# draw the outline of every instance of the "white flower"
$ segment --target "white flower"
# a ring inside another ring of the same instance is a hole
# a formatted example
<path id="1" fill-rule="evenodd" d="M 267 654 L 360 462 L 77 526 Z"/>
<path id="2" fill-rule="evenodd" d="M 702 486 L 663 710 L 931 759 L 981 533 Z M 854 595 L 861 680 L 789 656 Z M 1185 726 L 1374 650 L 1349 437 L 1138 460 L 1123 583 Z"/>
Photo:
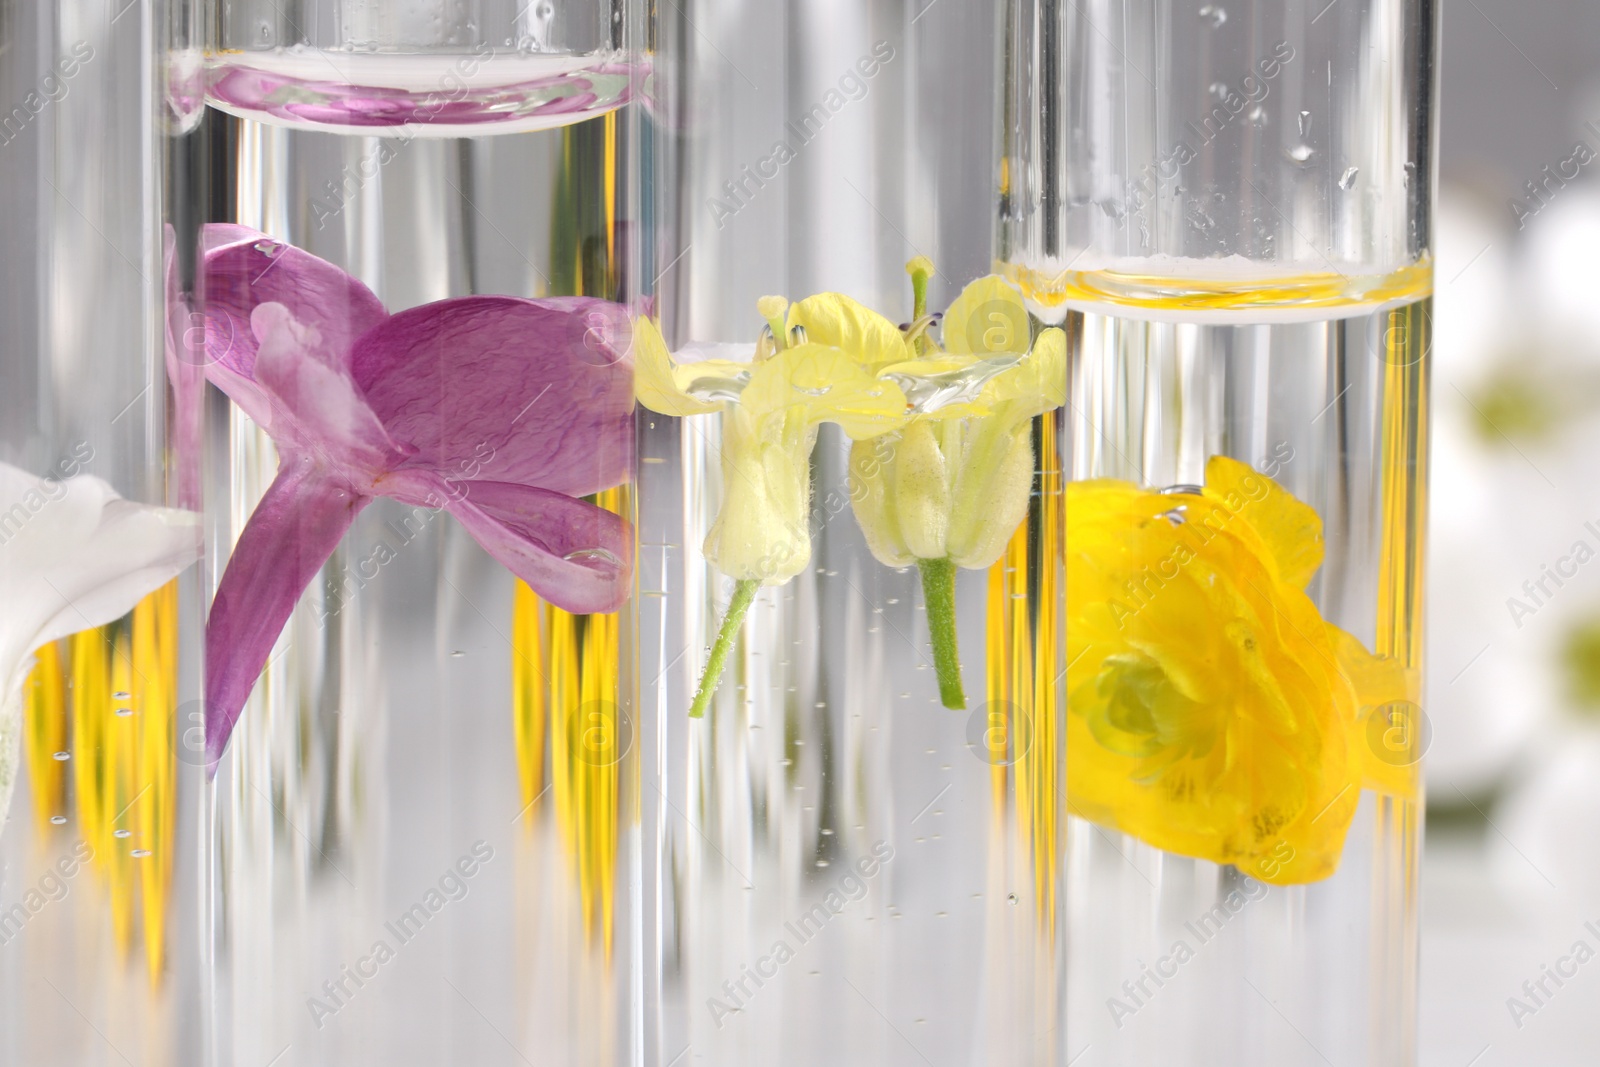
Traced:
<path id="1" fill-rule="evenodd" d="M 199 558 L 202 546 L 200 517 L 193 512 L 148 506 L 124 500 L 103 480 L 82 474 L 65 480 L 42 479 L 0 462 L 0 828 L 4 824 L 19 762 L 22 727 L 22 688 L 36 650 L 59 638 L 116 620 Z"/>

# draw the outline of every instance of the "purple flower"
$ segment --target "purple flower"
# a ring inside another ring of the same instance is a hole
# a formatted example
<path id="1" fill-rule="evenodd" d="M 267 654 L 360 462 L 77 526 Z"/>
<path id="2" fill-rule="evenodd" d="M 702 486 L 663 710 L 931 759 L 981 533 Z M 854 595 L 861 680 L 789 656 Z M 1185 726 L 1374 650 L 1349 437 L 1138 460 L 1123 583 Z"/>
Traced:
<path id="1" fill-rule="evenodd" d="M 575 613 L 614 612 L 626 597 L 631 575 L 632 533 L 622 518 L 578 498 L 625 482 L 632 468 L 633 394 L 629 317 L 623 307 L 598 299 L 479 296 L 449 299 L 389 315 L 372 291 L 333 265 L 246 227 L 213 224 L 204 231 L 205 375 L 273 438 L 280 456 L 279 472 L 239 537 L 212 604 L 207 630 L 206 754 L 213 767 L 293 606 L 362 508 L 378 496 L 449 511 L 487 551 L 554 605 Z"/>

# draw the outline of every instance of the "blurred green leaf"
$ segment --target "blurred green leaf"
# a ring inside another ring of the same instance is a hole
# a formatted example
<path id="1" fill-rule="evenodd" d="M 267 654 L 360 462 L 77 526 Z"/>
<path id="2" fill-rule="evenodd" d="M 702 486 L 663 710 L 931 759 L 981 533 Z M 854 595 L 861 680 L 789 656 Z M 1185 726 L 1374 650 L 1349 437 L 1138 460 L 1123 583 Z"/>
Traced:
<path id="1" fill-rule="evenodd" d="M 1569 632 L 1563 646 L 1561 659 L 1570 698 L 1577 707 L 1590 714 L 1600 714 L 1600 616 L 1581 623 Z"/>

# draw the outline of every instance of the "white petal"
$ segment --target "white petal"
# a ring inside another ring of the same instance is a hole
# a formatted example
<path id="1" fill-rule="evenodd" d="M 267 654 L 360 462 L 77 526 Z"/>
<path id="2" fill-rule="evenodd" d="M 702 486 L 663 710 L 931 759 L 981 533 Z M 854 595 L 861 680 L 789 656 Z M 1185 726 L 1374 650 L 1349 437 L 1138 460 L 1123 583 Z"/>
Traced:
<path id="1" fill-rule="evenodd" d="M 104 480 L 84 475 L 62 481 L 35 478 L 19 469 L 0 463 L 0 710 L 9 720 L 0 723 L 0 795 L 8 800 L 14 777 L 15 755 L 4 752 L 8 731 L 19 728 L 20 692 L 32 653 L 43 645 L 72 633 L 114 621 L 199 558 L 202 546 L 200 517 L 193 512 L 140 505 L 121 498 Z"/>

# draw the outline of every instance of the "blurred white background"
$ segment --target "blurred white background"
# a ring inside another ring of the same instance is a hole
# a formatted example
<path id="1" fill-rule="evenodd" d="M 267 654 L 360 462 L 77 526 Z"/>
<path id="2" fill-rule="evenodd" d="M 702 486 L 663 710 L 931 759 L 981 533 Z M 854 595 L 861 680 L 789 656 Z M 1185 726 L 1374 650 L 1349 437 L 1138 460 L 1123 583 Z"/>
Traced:
<path id="1" fill-rule="evenodd" d="M 1427 1067 L 1593 1064 L 1600 1039 L 1600 740 L 1600 495 L 1594 470 L 1600 431 L 1600 49 L 1600 6 L 1575 0 L 1530 4 L 1509 0 L 1444 0 L 1436 300 L 1429 690 L 1428 818 L 1423 897 L 1422 1062 Z"/>

